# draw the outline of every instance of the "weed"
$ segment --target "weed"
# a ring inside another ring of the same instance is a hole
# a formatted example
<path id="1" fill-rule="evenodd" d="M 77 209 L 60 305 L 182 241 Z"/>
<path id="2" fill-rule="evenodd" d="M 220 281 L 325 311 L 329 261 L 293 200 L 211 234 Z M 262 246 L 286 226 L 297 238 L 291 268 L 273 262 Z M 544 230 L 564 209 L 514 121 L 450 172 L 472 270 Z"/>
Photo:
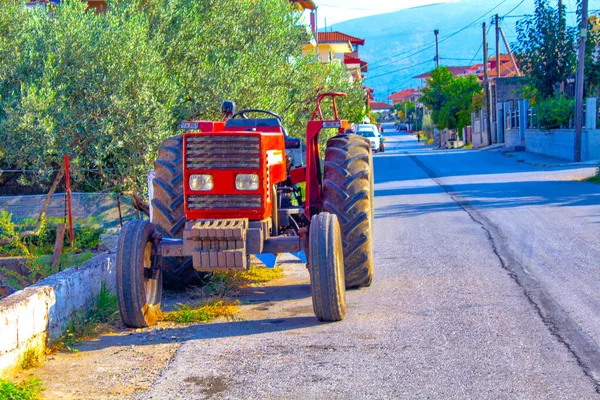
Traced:
<path id="1" fill-rule="evenodd" d="M 473 147 L 472 143 L 469 143 L 465 145 L 464 144 L 463 149 L 472 149 Z"/>
<path id="2" fill-rule="evenodd" d="M 164 313 L 162 317 L 163 321 L 170 321 L 180 323 L 209 322 L 219 317 L 234 318 L 238 311 L 239 301 L 233 301 L 229 298 L 238 295 L 241 288 L 247 286 L 261 284 L 279 278 L 283 276 L 283 268 L 270 269 L 262 267 L 252 267 L 248 270 L 244 271 L 215 272 L 208 283 L 202 287 L 192 291 L 189 295 L 192 300 L 192 304 L 178 304 L 175 311 Z"/>
<path id="3" fill-rule="evenodd" d="M 180 323 L 205 323 L 221 317 L 232 319 L 238 314 L 239 301 L 213 299 L 209 299 L 201 302 L 195 305 L 179 304 L 175 306 L 176 310 L 171 312 L 163 313 L 162 320 Z"/>
<path id="4" fill-rule="evenodd" d="M 64 335 L 49 346 L 51 352 L 62 350 L 66 350 L 73 351 L 73 347 L 85 340 L 95 337 L 102 333 L 110 330 L 112 325 L 119 320 L 117 297 L 108 290 L 105 284 L 103 284 L 100 291 L 99 295 L 91 309 L 84 316 L 80 313 L 75 313 L 68 324 Z"/>
<path id="5" fill-rule="evenodd" d="M 72 266 L 78 266 L 94 257 L 94 253 L 89 252 L 78 254 L 64 254 L 60 255 L 59 261 L 56 266 L 51 266 L 51 256 L 47 255 L 39 256 L 33 256 L 27 259 L 26 258 L 27 274 L 24 275 L 10 270 L 4 267 L 0 267 L 0 273 L 6 278 L 7 284 L 16 288 L 20 289 L 33 284 L 47 277 Z"/>
<path id="6" fill-rule="evenodd" d="M 235 271 L 215 272 L 208 283 L 201 288 L 198 297 L 223 297 L 234 296 L 238 294 L 240 289 L 246 286 L 263 283 L 283 277 L 283 268 L 275 268 L 271 269 L 263 267 L 258 267 L 252 266 L 249 270 L 241 271 Z"/>
<path id="7" fill-rule="evenodd" d="M 26 350 L 23 354 L 20 359 L 20 365 L 21 369 L 25 370 L 38 367 L 43 364 L 43 353 L 39 347 L 33 347 Z"/>
<path id="8" fill-rule="evenodd" d="M 12 220 L 12 214 L 8 213 L 9 212 L 2 210 L 4 211 L 0 211 L 0 238 L 8 239 L 12 248 L 21 254 L 18 254 L 25 257 L 31 257 L 32 255 L 29 249 L 21 238 L 17 230 L 16 226 Z"/>
<path id="9" fill-rule="evenodd" d="M 600 184 L 600 167 L 597 167 L 596 170 L 595 174 L 584 180 L 587 182 L 593 183 L 596 184 Z"/>
<path id="10" fill-rule="evenodd" d="M 41 399 L 40 392 L 44 390 L 40 380 L 37 378 L 30 378 L 28 380 L 16 383 L 4 379 L 0 379 L 0 399 L 5 400 L 37 400 Z"/>
<path id="11" fill-rule="evenodd" d="M 283 269 L 279 267 L 277 268 L 251 267 L 249 270 L 233 273 L 238 276 L 241 281 L 246 284 L 258 284 L 263 283 L 283 277 Z"/>

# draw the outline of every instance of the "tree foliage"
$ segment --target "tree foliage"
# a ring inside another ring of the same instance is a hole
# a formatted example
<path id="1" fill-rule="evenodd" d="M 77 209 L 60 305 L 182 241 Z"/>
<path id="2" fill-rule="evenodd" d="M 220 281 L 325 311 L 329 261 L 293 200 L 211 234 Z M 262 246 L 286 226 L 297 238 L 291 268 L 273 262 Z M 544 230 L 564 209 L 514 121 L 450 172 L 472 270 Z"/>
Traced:
<path id="1" fill-rule="evenodd" d="M 585 86 L 586 92 L 589 97 L 600 96 L 600 30 L 595 29 L 591 19 L 588 26 L 588 35 L 586 45 L 585 68 Z"/>
<path id="2" fill-rule="evenodd" d="M 565 81 L 575 71 L 577 58 L 576 45 L 577 34 L 578 30 L 574 27 L 568 27 L 566 23 L 566 5 L 560 13 L 559 9 L 551 6 L 549 0 L 535 0 L 535 10 L 533 15 L 526 16 L 517 23 L 517 41 L 513 46 L 519 62 L 524 71 L 543 99 L 553 96 L 557 85 Z"/>
<path id="3" fill-rule="evenodd" d="M 322 91 L 342 91 L 349 94 L 341 103 L 341 113 L 346 118 L 356 121 L 364 114 L 364 96 L 360 82 L 350 83 L 344 70 L 337 64 L 319 64 L 314 57 L 301 57 L 302 46 L 308 39 L 306 30 L 298 24 L 299 13 L 294 12 L 287 1 L 269 0 L 112 0 L 106 14 L 85 13 L 86 3 L 78 0 L 65 0 L 60 6 L 25 10 L 20 3 L 0 2 L 0 162 L 5 167 L 40 171 L 37 179 L 60 165 L 64 153 L 71 157 L 80 189 L 96 181 L 99 186 L 86 189 L 99 189 L 111 185 L 122 189 L 143 187 L 147 170 L 151 167 L 158 146 L 163 139 L 177 134 L 178 121 L 185 119 L 220 119 L 220 103 L 226 99 L 234 100 L 240 108 L 263 108 L 279 113 L 292 136 L 302 137 L 315 96 Z"/>
<path id="4" fill-rule="evenodd" d="M 439 67 L 431 73 L 431 77 L 428 80 L 428 86 L 422 90 L 423 94 L 421 100 L 426 106 L 432 110 L 432 120 L 439 129 L 451 129 L 460 131 L 464 127 L 469 125 L 471 121 L 471 114 L 474 110 L 474 103 L 473 98 L 481 94 L 482 90 L 475 76 L 464 76 L 454 77 L 447 67 Z"/>

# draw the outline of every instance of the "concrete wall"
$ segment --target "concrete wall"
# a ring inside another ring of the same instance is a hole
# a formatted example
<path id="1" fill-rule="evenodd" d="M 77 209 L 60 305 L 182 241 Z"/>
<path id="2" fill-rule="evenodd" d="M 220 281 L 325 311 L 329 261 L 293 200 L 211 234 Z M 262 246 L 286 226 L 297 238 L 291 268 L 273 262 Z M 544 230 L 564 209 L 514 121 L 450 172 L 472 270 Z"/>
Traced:
<path id="1" fill-rule="evenodd" d="M 519 134 L 519 130 L 517 129 L 513 129 L 509 130 L 505 130 L 505 146 L 508 147 L 514 147 L 520 145 L 521 145 L 520 135 Z"/>
<path id="2" fill-rule="evenodd" d="M 574 130 L 566 130 L 556 129 L 551 131 L 531 130 L 527 130 L 525 133 L 525 138 L 526 150 L 530 152 L 572 161 L 574 160 Z"/>
<path id="3" fill-rule="evenodd" d="M 572 161 L 574 160 L 574 138 L 575 132 L 573 129 L 569 130 L 565 129 L 550 130 L 552 131 L 531 130 L 527 130 L 525 134 L 525 140 L 526 150 L 530 152 Z M 582 161 L 596 160 L 600 159 L 600 130 L 588 130 L 584 129 L 582 136 Z"/>
<path id="4" fill-rule="evenodd" d="M 109 290 L 115 292 L 116 282 L 114 266 L 114 256 L 104 252 L 79 267 L 73 267 L 43 280 L 0 301 L 0 377 L 7 377 L 11 375 L 25 352 L 30 349 L 43 349 L 48 339 L 55 339 L 61 336 L 73 314 L 78 311 L 86 312 L 99 294 L 102 284 L 106 283 Z"/>
<path id="5" fill-rule="evenodd" d="M 585 130 L 582 139 L 582 160 L 586 161 L 589 160 L 600 160 L 600 129 L 593 130 Z"/>

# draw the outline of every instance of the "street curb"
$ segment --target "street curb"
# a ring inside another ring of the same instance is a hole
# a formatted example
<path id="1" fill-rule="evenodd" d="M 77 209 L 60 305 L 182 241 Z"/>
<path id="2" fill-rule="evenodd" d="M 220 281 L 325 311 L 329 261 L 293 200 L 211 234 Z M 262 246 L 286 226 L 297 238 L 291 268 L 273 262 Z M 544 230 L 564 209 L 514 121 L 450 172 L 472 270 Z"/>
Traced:
<path id="1" fill-rule="evenodd" d="M 116 291 L 116 282 L 114 266 L 114 255 L 107 252 L 98 255 L 81 266 L 70 268 L 40 281 L 34 285 L 19 291 L 0 301 L 0 377 L 10 377 L 17 367 L 25 352 L 29 350 L 43 350 L 49 340 L 56 339 L 61 336 L 74 313 L 80 311 L 84 312 L 88 310 L 99 293 L 104 282 L 111 293 Z"/>

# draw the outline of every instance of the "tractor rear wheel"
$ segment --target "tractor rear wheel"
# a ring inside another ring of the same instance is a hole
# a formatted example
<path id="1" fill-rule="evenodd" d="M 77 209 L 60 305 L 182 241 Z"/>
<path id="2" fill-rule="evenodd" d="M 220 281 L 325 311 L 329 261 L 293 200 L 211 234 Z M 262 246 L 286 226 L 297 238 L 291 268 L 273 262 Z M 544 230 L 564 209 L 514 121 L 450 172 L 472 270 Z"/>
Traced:
<path id="1" fill-rule="evenodd" d="M 327 143 L 325 159 L 323 193 L 324 210 L 336 215 L 339 220 L 342 233 L 345 269 L 345 281 L 347 289 L 371 286 L 373 274 L 373 248 L 374 202 L 372 153 L 369 141 L 357 135 L 350 134 L 333 137 Z"/>
<path id="2" fill-rule="evenodd" d="M 160 234 L 167 238 L 182 238 L 184 226 L 186 221 L 184 209 L 183 178 L 183 135 L 164 140 L 159 149 L 158 157 L 154 164 L 155 176 L 153 183 L 154 195 L 152 201 L 152 222 Z M 164 284 L 167 289 L 180 290 L 188 286 L 201 284 L 208 274 L 200 273 L 193 268 L 191 257 L 162 257 L 162 267 Z"/>
<path id="3" fill-rule="evenodd" d="M 331 322 L 343 320 L 346 313 L 345 295 L 344 268 L 341 233 L 337 217 L 325 211 L 312 217 L 309 235 L 309 262 L 311 287 L 313 306 L 316 316 L 320 321 Z"/>
<path id="4" fill-rule="evenodd" d="M 161 314 L 162 278 L 160 268 L 153 273 L 152 268 L 155 257 L 152 254 L 154 243 L 153 239 L 154 227 L 147 221 L 136 219 L 126 223 L 121 230 L 118 240 L 116 259 L 116 267 L 117 295 L 121 317 L 125 325 L 134 328 L 142 328 L 156 323 Z"/>

